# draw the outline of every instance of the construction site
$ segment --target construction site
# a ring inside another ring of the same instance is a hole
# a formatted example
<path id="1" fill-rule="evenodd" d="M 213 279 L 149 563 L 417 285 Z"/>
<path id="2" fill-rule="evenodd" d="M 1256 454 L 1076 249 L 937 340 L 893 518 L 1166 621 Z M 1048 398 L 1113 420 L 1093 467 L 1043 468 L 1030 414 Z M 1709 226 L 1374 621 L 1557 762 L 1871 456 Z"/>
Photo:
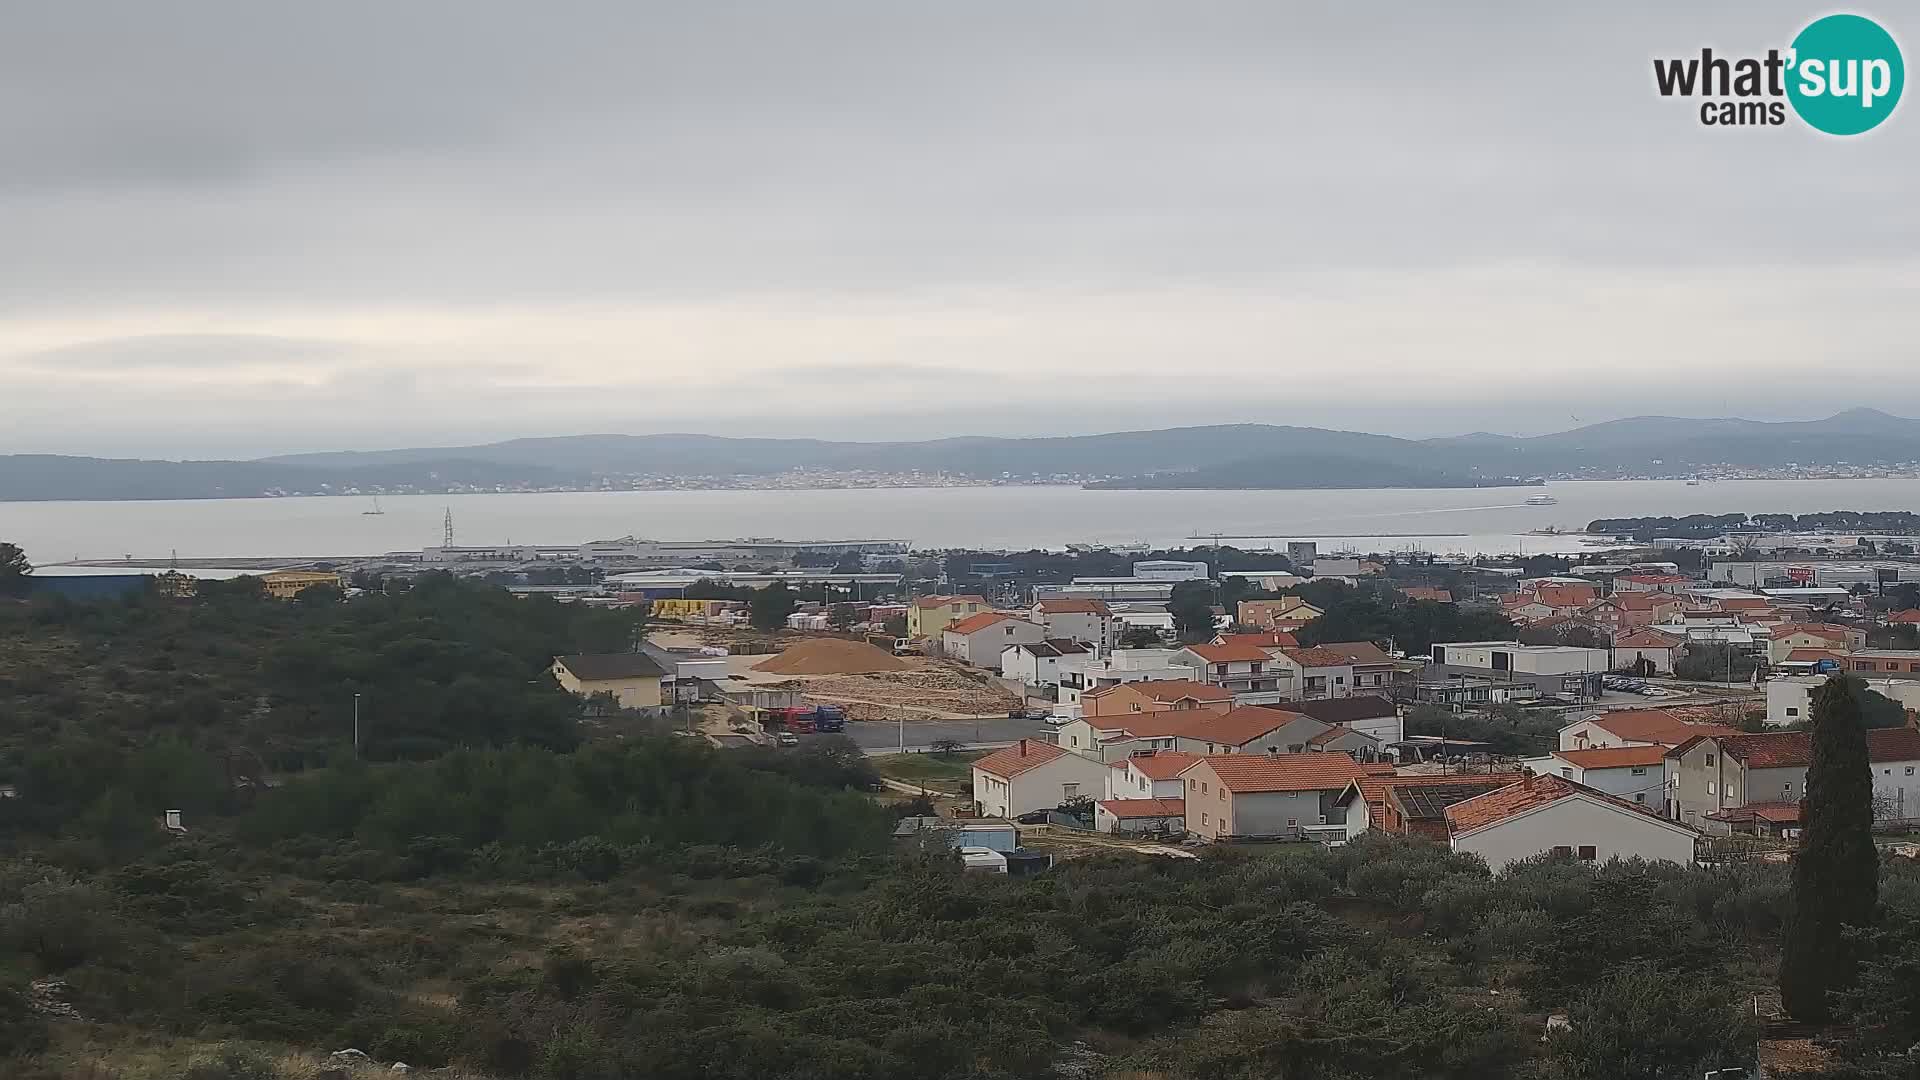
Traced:
<path id="1" fill-rule="evenodd" d="M 894 655 L 863 641 L 833 637 L 791 635 L 744 637 L 709 631 L 670 631 L 651 635 L 652 642 L 666 648 L 728 648 L 728 655 L 710 657 L 726 674 L 716 681 L 730 697 L 756 699 L 767 704 L 838 705 L 851 721 L 966 719 L 983 716 L 1004 716 L 1023 702 L 991 674 L 946 660 Z M 732 651 L 741 646 L 762 651 Z"/>

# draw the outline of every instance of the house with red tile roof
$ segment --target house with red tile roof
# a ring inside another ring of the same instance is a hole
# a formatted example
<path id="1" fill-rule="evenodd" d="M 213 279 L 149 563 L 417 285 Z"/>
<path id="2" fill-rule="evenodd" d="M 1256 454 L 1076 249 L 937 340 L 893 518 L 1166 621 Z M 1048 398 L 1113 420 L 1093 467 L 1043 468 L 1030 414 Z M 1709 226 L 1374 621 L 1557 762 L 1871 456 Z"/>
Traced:
<path id="1" fill-rule="evenodd" d="M 1199 755 L 1172 750 L 1146 749 L 1109 762 L 1109 773 L 1105 795 L 1107 799 L 1179 798 L 1183 796 L 1184 786 L 1178 775 L 1198 760 Z"/>
<path id="2" fill-rule="evenodd" d="M 1286 679 L 1291 683 L 1290 700 L 1311 700 L 1351 696 L 1354 691 L 1354 662 L 1345 652 L 1325 646 L 1278 649 L 1273 658 L 1275 666 L 1288 672 Z"/>
<path id="3" fill-rule="evenodd" d="M 1222 644 L 1197 644 L 1185 646 L 1174 653 L 1170 662 L 1194 670 L 1194 680 L 1223 688 L 1236 695 L 1264 694 L 1277 701 L 1287 696 L 1292 686 L 1293 671 L 1284 665 L 1278 665 L 1268 649 L 1250 643 L 1231 642 Z"/>
<path id="4" fill-rule="evenodd" d="M 1297 596 L 1287 595 L 1270 599 L 1243 600 L 1237 603 L 1234 619 L 1238 623 L 1263 629 L 1283 629 L 1291 631 L 1321 616 L 1324 612 Z"/>
<path id="5" fill-rule="evenodd" d="M 1059 746 L 1033 739 L 1024 739 L 972 762 L 973 797 L 984 816 L 1009 817 L 1060 805 L 1064 801 L 1080 797 L 1096 799 L 1104 793 L 1109 771 L 1108 766 L 1095 759 L 1063 750 Z"/>
<path id="6" fill-rule="evenodd" d="M 1600 599 L 1595 585 L 1583 583 L 1542 583 L 1535 586 L 1531 593 L 1534 600 L 1558 613 L 1576 612 Z"/>
<path id="7" fill-rule="evenodd" d="M 1675 661 L 1684 653 L 1684 639 L 1648 627 L 1618 634 L 1613 639 L 1613 669 L 1655 675 L 1671 675 Z"/>
<path id="8" fill-rule="evenodd" d="M 1656 744 L 1555 751 L 1547 755 L 1523 760 L 1522 767 L 1533 773 L 1558 775 L 1664 814 L 1667 784 L 1665 768 L 1667 748 Z"/>
<path id="9" fill-rule="evenodd" d="M 1698 833 L 1695 829 L 1665 818 L 1644 808 L 1559 775 L 1535 776 L 1445 807 L 1450 846 L 1457 852 L 1480 855 L 1496 873 L 1515 862 L 1547 853 L 1592 862 L 1636 858 L 1692 865 Z"/>
<path id="10" fill-rule="evenodd" d="M 1205 756 L 1182 773 L 1188 834 L 1208 839 L 1225 839 L 1235 837 L 1301 837 L 1324 832 L 1334 813 L 1334 800 L 1356 779 L 1364 774 L 1350 756 L 1340 753 Z M 1344 835 L 1344 825 L 1336 823 L 1332 831 Z"/>
<path id="11" fill-rule="evenodd" d="M 1345 824 L 1347 840 L 1353 839 L 1370 830 L 1393 835 L 1416 835 L 1444 843 L 1448 838 L 1444 811 L 1446 806 L 1522 780 L 1525 775 L 1517 772 L 1486 774 L 1395 774 L 1361 775 L 1334 802 Z"/>
<path id="12" fill-rule="evenodd" d="M 1812 755 L 1811 734 L 1803 730 L 1698 738 L 1669 750 L 1667 768 L 1672 785 L 1675 815 L 1682 821 L 1706 821 L 1715 813 L 1759 803 L 1792 803 L 1805 797 L 1806 774 Z M 1911 821 L 1920 818 L 1920 730 L 1908 727 L 1869 730 L 1866 737 L 1873 780 L 1876 817 L 1886 820 Z"/>
<path id="13" fill-rule="evenodd" d="M 1000 657 L 999 670 L 1002 678 L 1017 679 L 1025 686 L 1059 686 L 1062 661 L 1092 654 L 1090 647 L 1072 639 L 1048 639 L 1040 642 L 1021 642 L 1004 647 Z"/>
<path id="14" fill-rule="evenodd" d="M 1397 669 L 1400 663 L 1371 641 L 1347 641 L 1343 642 L 1323 642 L 1315 648 L 1340 655 L 1352 670 L 1352 678 L 1349 684 L 1349 694 L 1389 694 L 1396 680 Z"/>
<path id="15" fill-rule="evenodd" d="M 1920 625 L 1920 609 L 1906 609 L 1888 615 L 1886 621 L 1888 625 Z"/>
<path id="16" fill-rule="evenodd" d="M 1081 696 L 1082 716 L 1061 727 L 1057 736 L 1061 747 L 1107 761 L 1117 761 L 1138 750 L 1178 750 L 1178 735 L 1202 714 L 1224 714 L 1234 707 L 1231 692 L 1186 680 L 1148 680 L 1102 687 Z"/>
<path id="17" fill-rule="evenodd" d="M 1151 799 L 1105 800 L 1096 803 L 1094 828 L 1099 832 L 1114 834 L 1161 834 L 1176 835 L 1185 833 L 1185 813 L 1184 800 L 1179 798 Z"/>
<path id="18" fill-rule="evenodd" d="M 1424 601 L 1440 603 L 1453 603 L 1453 596 L 1449 590 L 1440 588 L 1421 586 L 1406 586 L 1399 589 L 1400 594 L 1410 601 Z"/>
<path id="19" fill-rule="evenodd" d="M 1843 625 L 1826 623 L 1783 623 L 1770 628 L 1767 652 L 1769 662 L 1776 664 L 1786 660 L 1795 649 L 1817 649 L 1846 654 L 1865 647 L 1867 635 L 1864 630 Z"/>
<path id="20" fill-rule="evenodd" d="M 1638 745 L 1676 746 L 1698 735 L 1738 735 L 1737 729 L 1720 725 L 1690 723 L 1681 716 L 1665 709 L 1628 709 L 1600 713 L 1577 720 L 1561 728 L 1559 734 L 1559 749 L 1567 750 Z"/>
<path id="21" fill-rule="evenodd" d="M 1313 751 L 1312 739 L 1329 730 L 1331 726 L 1304 715 L 1272 707 L 1242 706 L 1223 714 L 1198 716 L 1178 733 L 1177 749 L 1197 755 L 1258 754 L 1299 754 Z"/>
<path id="22" fill-rule="evenodd" d="M 976 667 L 998 668 L 1004 651 L 1008 646 L 1039 643 L 1046 639 L 1047 633 L 1044 626 L 1002 612 L 980 612 L 947 626 L 941 633 L 942 655 Z"/>

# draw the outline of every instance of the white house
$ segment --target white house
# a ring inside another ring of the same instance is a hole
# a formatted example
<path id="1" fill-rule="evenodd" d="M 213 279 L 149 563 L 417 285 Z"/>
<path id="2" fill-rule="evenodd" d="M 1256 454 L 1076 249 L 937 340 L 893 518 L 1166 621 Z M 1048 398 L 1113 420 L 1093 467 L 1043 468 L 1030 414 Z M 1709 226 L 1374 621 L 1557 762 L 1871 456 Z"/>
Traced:
<path id="1" fill-rule="evenodd" d="M 1175 649 L 1116 649 L 1104 657 L 1088 653 L 1060 658 L 1060 704 L 1077 706 L 1084 694 L 1101 688 L 1130 682 L 1183 680 L 1191 677 L 1192 669 L 1170 663 Z"/>
<path id="2" fill-rule="evenodd" d="M 1229 641 L 1223 644 L 1196 644 L 1187 646 L 1174 653 L 1172 662 L 1188 668 L 1194 681 L 1221 687 L 1234 694 L 1237 701 L 1252 704 L 1283 701 L 1295 696 L 1295 672 L 1289 665 L 1277 661 L 1269 651 L 1251 643 Z"/>
<path id="3" fill-rule="evenodd" d="M 1181 798 L 1184 790 L 1178 775 L 1198 760 L 1198 755 L 1176 751 L 1148 749 L 1110 763 L 1104 798 L 1110 800 L 1132 800 L 1156 798 Z"/>
<path id="4" fill-rule="evenodd" d="M 1029 613 L 1030 621 L 1045 626 L 1047 640 L 1072 640 L 1087 646 L 1099 655 L 1107 655 L 1118 642 L 1117 622 L 1109 605 L 1098 599 L 1052 598 L 1036 601 Z"/>
<path id="5" fill-rule="evenodd" d="M 1096 799 L 1103 794 L 1110 766 L 1093 758 L 1068 752 L 1052 744 L 1024 738 L 1014 745 L 1006 747 L 973 762 L 973 796 L 985 816 L 1010 817 L 1057 806 L 1067 800 L 1082 797 Z"/>
<path id="6" fill-rule="evenodd" d="M 1346 654 L 1324 647 L 1296 647 L 1273 650 L 1273 670 L 1277 680 L 1290 683 L 1290 700 L 1310 700 L 1348 697 L 1354 692 L 1354 663 Z"/>
<path id="7" fill-rule="evenodd" d="M 1041 625 L 998 612 L 982 612 L 948 626 L 942 631 L 942 651 L 945 656 L 978 667 L 997 667 L 1004 650 L 1009 645 L 1040 642 L 1046 639 L 1046 629 Z"/>
<path id="8" fill-rule="evenodd" d="M 1051 639 L 1039 642 L 1021 643 L 1005 646 L 1002 651 L 999 665 L 1002 676 L 1009 679 L 1016 678 L 1030 686 L 1057 686 L 1061 680 L 1060 663 L 1065 657 L 1085 655 L 1089 649 L 1074 640 Z"/>
<path id="9" fill-rule="evenodd" d="M 1774 675 L 1765 681 L 1767 696 L 1767 712 L 1766 723 L 1770 726 L 1788 726 L 1811 719 L 1811 694 L 1826 681 L 1827 675 L 1797 676 Z M 1920 710 L 1920 680 L 1902 679 L 1865 679 L 1868 689 L 1897 702 L 1907 710 Z"/>
<path id="10" fill-rule="evenodd" d="M 1557 750 L 1546 756 L 1522 761 L 1523 766 L 1535 773 L 1557 775 L 1636 804 L 1660 809 L 1664 807 L 1666 747 L 1657 744 L 1576 750 Z"/>
<path id="11" fill-rule="evenodd" d="M 1449 842 L 1454 851 L 1479 854 L 1496 873 L 1517 861 L 1549 853 L 1595 862 L 1636 857 L 1692 865 L 1697 831 L 1623 800 L 1557 775 L 1535 775 L 1517 783 L 1446 807 Z"/>
<path id="12" fill-rule="evenodd" d="M 1910 727 L 1899 729 L 1882 729 L 1868 732 L 1869 756 L 1873 780 L 1876 817 L 1881 820 L 1920 821 L 1920 731 Z"/>

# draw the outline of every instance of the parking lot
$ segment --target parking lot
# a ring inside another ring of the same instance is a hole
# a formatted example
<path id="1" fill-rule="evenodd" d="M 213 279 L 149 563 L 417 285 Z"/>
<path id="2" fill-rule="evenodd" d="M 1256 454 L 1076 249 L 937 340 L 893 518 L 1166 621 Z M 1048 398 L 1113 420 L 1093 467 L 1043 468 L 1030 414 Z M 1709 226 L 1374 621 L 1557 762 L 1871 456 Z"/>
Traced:
<path id="1" fill-rule="evenodd" d="M 966 720 L 915 720 L 904 723 L 904 737 L 907 751 L 926 750 L 936 742 L 950 739 L 967 746 L 992 746 L 1013 743 L 1022 738 L 1037 738 L 1051 742 L 1053 731 L 1043 721 L 1000 716 Z M 902 737 L 902 724 L 884 721 L 849 721 L 845 733 L 869 753 L 895 752 L 899 749 Z"/>

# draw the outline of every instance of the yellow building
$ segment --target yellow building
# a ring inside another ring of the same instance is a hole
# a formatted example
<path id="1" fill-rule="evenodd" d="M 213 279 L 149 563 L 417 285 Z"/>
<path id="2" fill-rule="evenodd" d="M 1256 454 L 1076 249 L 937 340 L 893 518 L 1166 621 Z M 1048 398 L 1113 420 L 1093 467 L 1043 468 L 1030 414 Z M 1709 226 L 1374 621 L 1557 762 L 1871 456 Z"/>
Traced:
<path id="1" fill-rule="evenodd" d="M 551 670 L 561 687 L 581 697 L 608 695 L 622 708 L 658 710 L 663 704 L 662 682 L 667 674 L 649 655 L 637 653 L 581 654 L 555 657 Z"/>
<path id="2" fill-rule="evenodd" d="M 334 572 L 288 570 L 271 572 L 261 577 L 262 586 L 267 594 L 278 599 L 291 599 L 306 589 L 318 586 L 326 586 L 338 589 L 344 585 L 341 576 Z"/>
<path id="3" fill-rule="evenodd" d="M 925 596 L 917 598 L 909 605 L 907 612 L 908 636 L 917 639 L 940 637 L 949 625 L 977 614 L 992 610 L 984 597 L 972 594 L 955 596 Z"/>
<path id="4" fill-rule="evenodd" d="M 720 614 L 725 611 L 742 606 L 739 602 L 715 599 L 692 599 L 664 598 L 651 601 L 650 614 L 657 618 L 693 621 L 704 621 Z"/>

